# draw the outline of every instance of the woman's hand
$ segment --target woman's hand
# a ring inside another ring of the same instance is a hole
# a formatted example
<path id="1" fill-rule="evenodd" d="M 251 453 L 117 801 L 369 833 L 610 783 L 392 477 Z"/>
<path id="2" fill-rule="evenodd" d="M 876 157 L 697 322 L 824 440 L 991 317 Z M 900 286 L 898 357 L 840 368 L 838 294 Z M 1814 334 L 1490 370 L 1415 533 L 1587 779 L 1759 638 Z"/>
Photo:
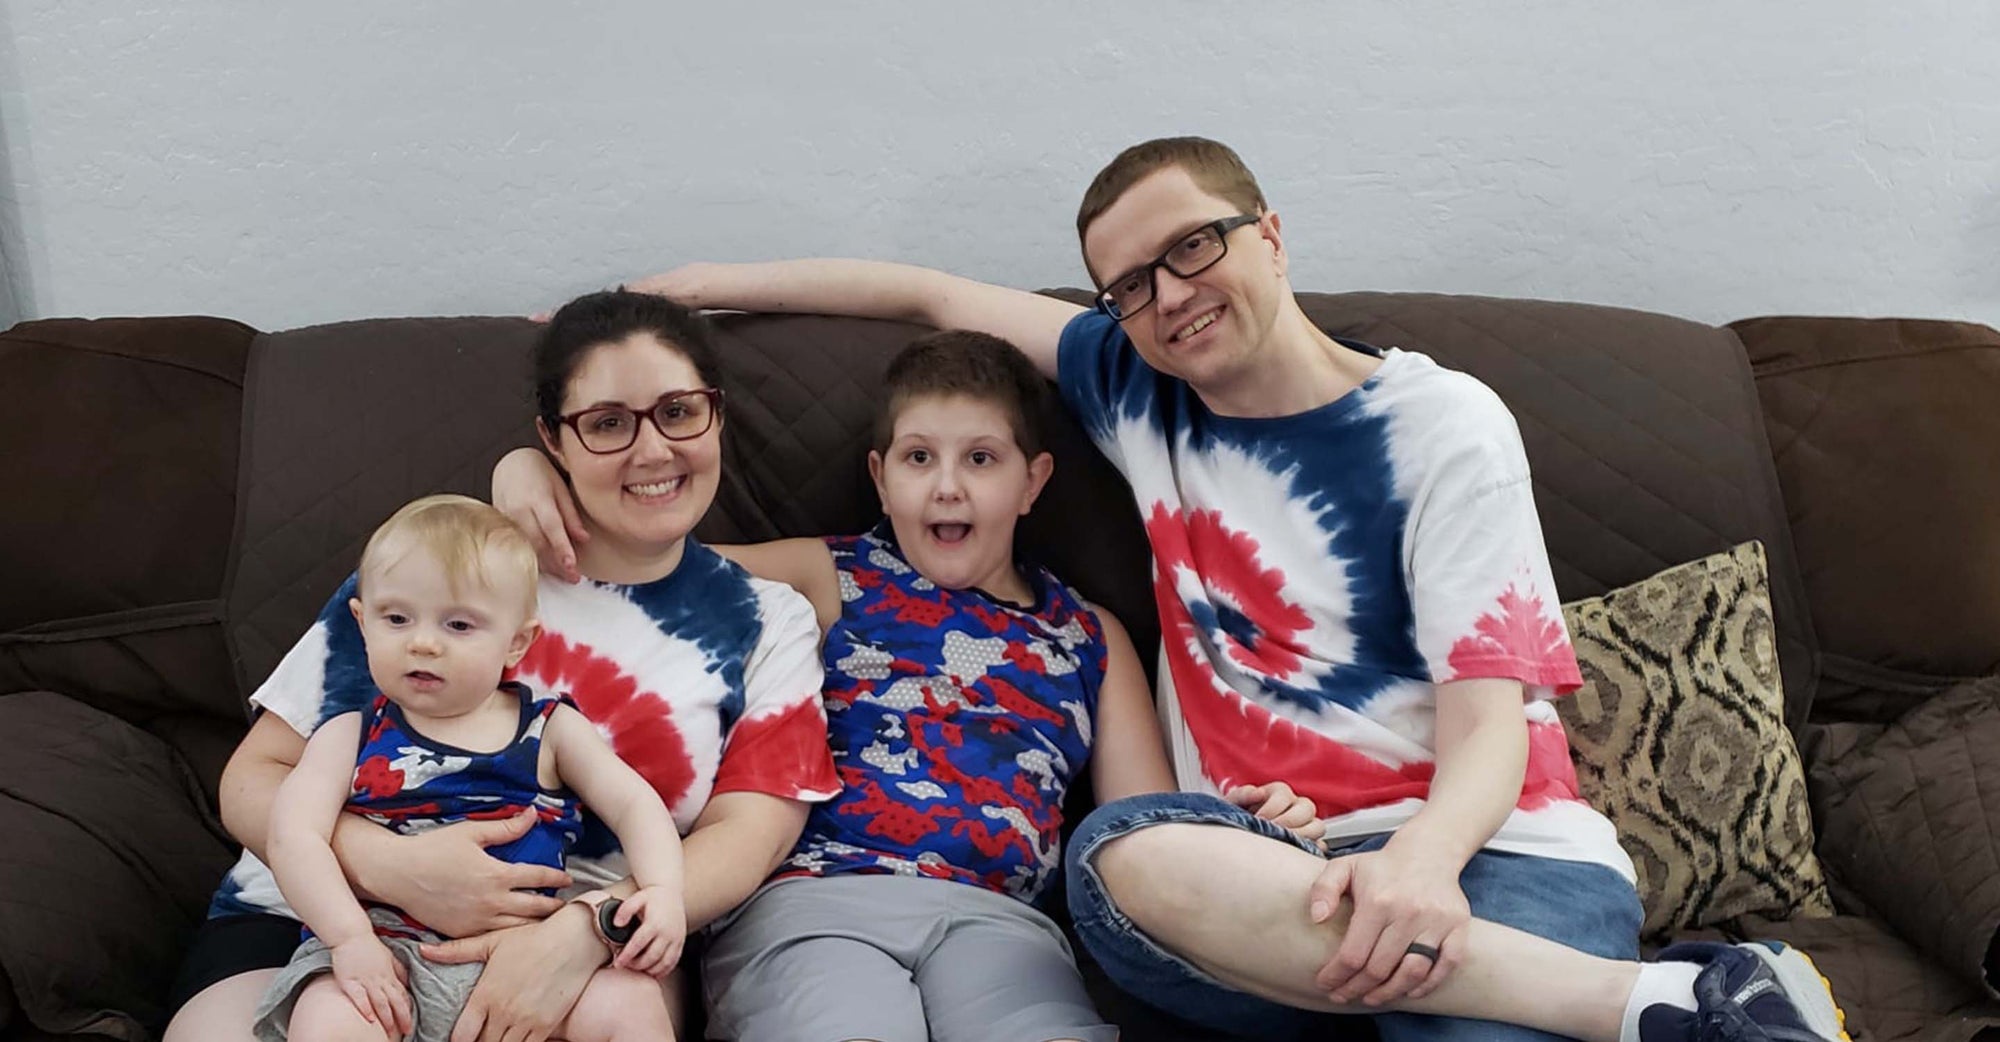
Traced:
<path id="1" fill-rule="evenodd" d="M 1296 793 L 1285 782 L 1273 782 L 1263 785 L 1239 785 L 1224 794 L 1226 801 L 1252 812 L 1256 817 L 1271 821 L 1310 842 L 1318 843 L 1324 835 L 1324 823 L 1318 818 L 1316 806 L 1312 800 Z"/>
<path id="2" fill-rule="evenodd" d="M 364 1019 L 383 1028 L 393 1037 L 401 1038 L 413 1031 L 413 1017 L 404 979 L 406 972 L 386 946 L 371 932 L 330 948 L 333 975 L 338 986 Z"/>
<path id="3" fill-rule="evenodd" d="M 510 451 L 494 467 L 491 490 L 493 505 L 515 522 L 535 547 L 543 573 L 572 583 L 579 582 L 575 546 L 589 541 L 590 536 L 583 524 L 570 491 L 555 467 L 537 449 L 523 448 Z"/>
<path id="4" fill-rule="evenodd" d="M 488 854 L 486 848 L 516 840 L 534 826 L 536 813 L 531 808 L 509 819 L 462 822 L 410 836 L 400 836 L 356 818 L 343 823 L 336 835 L 336 850 L 357 885 L 371 897 L 397 907 L 447 936 L 464 937 L 539 921 L 562 907 L 561 899 L 536 893 L 537 889 L 559 889 L 570 885 L 568 873 L 548 866 L 505 862 Z"/>
<path id="5" fill-rule="evenodd" d="M 565 1019 L 595 972 L 607 962 L 609 954 L 587 918 L 591 909 L 573 905 L 539 923 L 422 947 L 424 957 L 445 964 L 482 962 L 486 964 L 450 1035 L 450 1042 L 543 1042 Z"/>
<path id="6" fill-rule="evenodd" d="M 640 920 L 638 928 L 616 958 L 615 965 L 661 979 L 678 964 L 687 933 L 685 909 L 681 895 L 666 887 L 653 886 L 641 889 L 633 896 L 622 901 L 614 917 L 614 926 L 629 926 L 635 916 Z"/>

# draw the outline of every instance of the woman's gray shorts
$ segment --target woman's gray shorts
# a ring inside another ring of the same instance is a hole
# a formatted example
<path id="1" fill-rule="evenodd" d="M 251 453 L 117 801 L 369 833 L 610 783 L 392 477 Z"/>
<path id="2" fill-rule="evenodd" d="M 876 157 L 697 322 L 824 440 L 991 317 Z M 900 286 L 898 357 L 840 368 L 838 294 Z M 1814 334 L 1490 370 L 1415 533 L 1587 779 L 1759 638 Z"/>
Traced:
<path id="1" fill-rule="evenodd" d="M 712 930 L 701 977 L 710 1014 L 709 1036 L 747 1042 L 837 1042 L 854 1038 L 888 1042 L 1042 1042 L 1060 1039 L 1113 1042 L 1118 1033 L 1098 1015 L 1084 989 L 1067 942 L 1051 919 L 1016 899 L 957 881 L 882 874 L 782 879 L 766 885 Z"/>

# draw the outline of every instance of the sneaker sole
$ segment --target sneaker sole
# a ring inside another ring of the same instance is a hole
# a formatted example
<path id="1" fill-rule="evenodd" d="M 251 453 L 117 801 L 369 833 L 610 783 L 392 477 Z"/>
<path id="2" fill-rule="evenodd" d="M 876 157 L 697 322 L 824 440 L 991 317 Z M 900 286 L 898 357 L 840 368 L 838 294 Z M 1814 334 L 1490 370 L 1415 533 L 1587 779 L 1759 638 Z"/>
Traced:
<path id="1" fill-rule="evenodd" d="M 1851 1036 L 1845 1031 L 1845 1015 L 1834 999 L 1830 983 L 1802 950 L 1777 942 L 1750 942 L 1738 946 L 1757 955 L 1770 970 L 1783 988 L 1809 1029 L 1832 1042 L 1851 1042 Z"/>

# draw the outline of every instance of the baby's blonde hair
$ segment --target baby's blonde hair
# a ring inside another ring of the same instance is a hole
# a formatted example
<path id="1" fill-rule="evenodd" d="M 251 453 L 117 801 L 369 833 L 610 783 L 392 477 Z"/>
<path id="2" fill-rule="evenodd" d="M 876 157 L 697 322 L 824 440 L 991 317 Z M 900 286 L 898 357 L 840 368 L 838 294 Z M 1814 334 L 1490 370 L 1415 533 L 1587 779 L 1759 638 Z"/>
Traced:
<path id="1" fill-rule="evenodd" d="M 524 618 L 534 618 L 537 605 L 538 566 L 535 552 L 525 535 L 499 510 L 476 499 L 458 494 L 440 494 L 423 497 L 400 508 L 376 529 L 365 546 L 360 563 L 360 593 L 364 593 L 368 577 L 415 549 L 432 555 L 440 562 L 455 595 L 462 593 L 468 580 L 493 591 L 502 588 L 498 581 L 514 580 L 525 591 Z"/>

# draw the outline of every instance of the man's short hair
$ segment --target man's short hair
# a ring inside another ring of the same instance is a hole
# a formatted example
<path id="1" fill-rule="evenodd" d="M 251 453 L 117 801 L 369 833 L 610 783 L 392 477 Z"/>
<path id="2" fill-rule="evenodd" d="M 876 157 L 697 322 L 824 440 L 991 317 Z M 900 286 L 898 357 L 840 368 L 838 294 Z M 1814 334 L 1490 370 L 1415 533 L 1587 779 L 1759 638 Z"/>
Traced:
<path id="1" fill-rule="evenodd" d="M 400 508 L 378 527 L 367 542 L 360 561 L 358 593 L 363 593 L 369 577 L 413 552 L 427 553 L 439 561 L 456 595 L 464 592 L 466 583 L 474 583 L 489 590 L 499 590 L 510 580 L 525 589 L 525 617 L 534 618 L 537 602 L 538 564 L 532 545 L 518 527 L 499 510 L 477 499 L 452 493 L 422 497 Z"/>
<path id="2" fill-rule="evenodd" d="M 887 391 L 875 416 L 874 449 L 885 453 L 893 440 L 896 420 L 913 401 L 922 398 L 959 396 L 997 406 L 1008 419 L 1015 443 L 1029 459 L 1045 450 L 1051 402 L 1047 381 L 1024 354 L 1006 339 L 970 330 L 946 330 L 915 339 L 893 358 L 884 377 Z"/>
<path id="3" fill-rule="evenodd" d="M 1125 149 L 1097 174 L 1086 191 L 1077 216 L 1077 231 L 1080 245 L 1089 226 L 1140 180 L 1162 169 L 1176 166 L 1186 171 L 1201 190 L 1232 203 L 1243 213 L 1261 215 L 1266 209 L 1265 200 L 1253 174 L 1234 151 L 1222 143 L 1202 137 L 1184 136 L 1149 140 Z M 1085 256 L 1086 271 L 1090 262 Z"/>

